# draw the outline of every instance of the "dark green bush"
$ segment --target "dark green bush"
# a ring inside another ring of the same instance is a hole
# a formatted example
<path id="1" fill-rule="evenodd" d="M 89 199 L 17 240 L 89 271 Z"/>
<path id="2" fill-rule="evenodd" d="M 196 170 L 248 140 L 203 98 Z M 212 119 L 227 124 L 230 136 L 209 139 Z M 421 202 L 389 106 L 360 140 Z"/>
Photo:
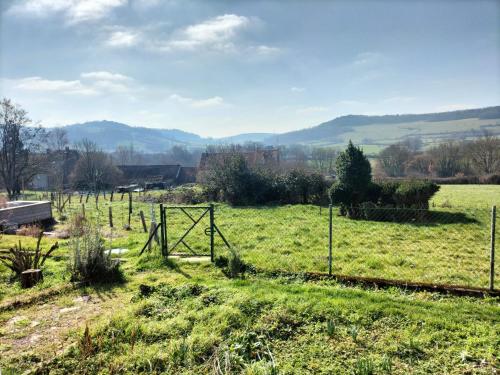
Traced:
<path id="1" fill-rule="evenodd" d="M 382 206 L 389 206 L 403 208 L 414 208 L 427 209 L 429 206 L 429 199 L 439 190 L 439 186 L 432 182 L 423 180 L 409 180 L 405 181 L 396 181 L 378 183 L 381 189 L 379 198 L 377 203 Z"/>
<path id="2" fill-rule="evenodd" d="M 358 211 L 357 207 L 362 203 L 373 198 L 373 188 L 371 180 L 371 165 L 361 149 L 355 146 L 349 141 L 348 147 L 344 151 L 340 153 L 336 161 L 337 180 L 330 189 L 329 193 L 332 204 L 340 204 L 341 215 L 347 215 L 354 218 L 357 216 Z"/>
<path id="3" fill-rule="evenodd" d="M 213 165 L 209 166 L 203 177 L 205 193 L 209 199 L 228 202 L 233 205 L 249 205 L 274 203 L 293 204 L 305 204 L 309 203 L 318 204 L 327 202 L 327 183 L 322 175 L 308 172 L 302 169 L 295 169 L 284 172 L 248 168 L 245 158 L 240 154 L 235 153 L 221 156 L 221 160 L 214 161 Z"/>

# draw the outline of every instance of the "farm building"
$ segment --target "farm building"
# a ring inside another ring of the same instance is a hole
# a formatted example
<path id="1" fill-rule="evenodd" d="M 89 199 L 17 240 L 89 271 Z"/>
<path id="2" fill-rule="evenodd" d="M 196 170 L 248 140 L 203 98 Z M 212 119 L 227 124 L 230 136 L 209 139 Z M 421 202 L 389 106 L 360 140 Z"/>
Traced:
<path id="1" fill-rule="evenodd" d="M 173 186 L 195 182 L 196 178 L 196 167 L 184 167 L 180 165 L 121 165 L 117 167 L 122 171 L 125 184 L 137 184 L 148 189 L 155 188 L 161 188 L 169 186 Z"/>

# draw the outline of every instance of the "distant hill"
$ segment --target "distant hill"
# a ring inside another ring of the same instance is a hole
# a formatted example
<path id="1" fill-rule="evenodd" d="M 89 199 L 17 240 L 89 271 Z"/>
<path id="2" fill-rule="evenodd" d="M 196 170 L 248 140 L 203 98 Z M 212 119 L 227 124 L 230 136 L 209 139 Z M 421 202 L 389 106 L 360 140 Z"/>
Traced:
<path id="1" fill-rule="evenodd" d="M 195 134 L 176 129 L 157 129 L 142 127 L 135 127 L 120 123 L 111 121 L 93 121 L 80 124 L 69 125 L 64 127 L 67 131 L 70 142 L 75 143 L 84 138 L 90 139 L 96 142 L 102 148 L 107 151 L 111 151 L 120 145 L 128 145 L 132 143 L 136 149 L 148 152 L 160 152 L 165 151 L 172 146 L 177 144 L 189 146 L 202 146 L 211 141 L 203 138 Z"/>
<path id="2" fill-rule="evenodd" d="M 277 135 L 266 139 L 266 143 L 292 144 L 297 143 L 307 144 L 312 143 L 339 144 L 345 143 L 344 135 L 349 134 L 354 136 L 358 132 L 365 132 L 365 138 L 357 139 L 358 143 L 364 143 L 372 141 L 380 141 L 384 139 L 395 139 L 391 136 L 396 135 L 400 138 L 411 136 L 417 136 L 424 137 L 446 133 L 453 133 L 463 135 L 463 131 L 478 131 L 491 125 L 499 132 L 498 126 L 500 118 L 500 106 L 438 113 L 373 116 L 357 115 L 350 115 L 339 117 L 316 126 L 309 128 Z M 407 130 L 403 132 L 399 131 L 402 127 Z"/>
<path id="3" fill-rule="evenodd" d="M 374 116 L 356 115 L 343 116 L 306 129 L 279 134 L 265 133 L 248 133 L 222 138 L 204 138 L 195 134 L 176 129 L 156 129 L 144 127 L 135 127 L 111 121 L 95 121 L 65 126 L 72 144 L 84 138 L 92 139 L 108 152 L 120 145 L 127 145 L 133 143 L 135 148 L 148 152 L 162 152 L 176 144 L 191 147 L 203 147 L 208 144 L 246 143 L 250 141 L 273 145 L 307 144 L 322 146 L 341 146 L 346 144 L 349 139 L 373 152 L 387 145 L 411 137 L 420 137 L 426 145 L 445 140 L 477 137 L 486 131 L 500 136 L 500 106 L 484 108 L 436 113 Z"/>

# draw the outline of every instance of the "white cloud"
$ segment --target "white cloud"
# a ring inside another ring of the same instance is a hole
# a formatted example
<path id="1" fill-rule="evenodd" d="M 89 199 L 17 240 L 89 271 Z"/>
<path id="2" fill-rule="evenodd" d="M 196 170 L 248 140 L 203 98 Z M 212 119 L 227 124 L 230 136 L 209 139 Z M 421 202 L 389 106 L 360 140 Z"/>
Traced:
<path id="1" fill-rule="evenodd" d="M 85 85 L 79 80 L 73 80 L 69 81 L 65 80 L 49 80 L 38 77 L 27 77 L 14 81 L 14 88 L 27 91 L 54 92 L 58 92 L 70 94 L 93 95 L 97 94 L 97 91 Z"/>
<path id="2" fill-rule="evenodd" d="M 88 72 L 80 74 L 81 79 L 71 80 L 52 80 L 39 77 L 29 77 L 13 80 L 7 80 L 14 89 L 25 91 L 77 95 L 99 95 L 115 93 L 127 93 L 133 90 L 129 85 L 134 81 L 130 77 L 117 73 L 113 73 L 105 71 L 96 71 L 94 72 Z"/>
<path id="3" fill-rule="evenodd" d="M 380 62 L 383 58 L 382 54 L 378 52 L 364 52 L 358 54 L 353 62 L 353 65 L 357 66 L 361 66 L 370 65 Z"/>
<path id="4" fill-rule="evenodd" d="M 81 73 L 81 77 L 85 79 L 99 80 L 112 81 L 129 81 L 132 79 L 129 77 L 118 73 L 114 73 L 106 71 L 95 71 L 93 72 L 89 72 Z"/>
<path id="5" fill-rule="evenodd" d="M 70 24 L 101 19 L 107 16 L 116 8 L 122 7 L 128 3 L 128 0 L 27 0 L 14 4 L 9 10 L 9 12 L 21 15 L 28 15 L 38 17 L 45 17 L 55 13 L 62 13 Z"/>
<path id="6" fill-rule="evenodd" d="M 329 110 L 329 108 L 321 106 L 309 106 L 311 107 L 306 107 L 298 109 L 297 112 L 299 114 L 308 114 L 324 112 Z"/>
<path id="7" fill-rule="evenodd" d="M 232 14 L 226 14 L 210 19 L 198 24 L 191 25 L 174 33 L 173 37 L 166 42 L 161 43 L 156 43 L 154 47 L 161 50 L 196 50 L 200 48 L 204 48 L 229 51 L 235 49 L 234 40 L 240 31 L 250 25 L 250 19 L 244 16 L 240 16 Z"/>
<path id="8" fill-rule="evenodd" d="M 305 91 L 306 89 L 302 87 L 291 87 L 290 90 L 291 92 L 296 93 L 300 93 Z"/>
<path id="9" fill-rule="evenodd" d="M 215 96 L 210 98 L 204 99 L 195 99 L 187 97 L 182 96 L 177 94 L 170 95 L 170 100 L 174 100 L 180 103 L 186 104 L 194 108 L 207 108 L 219 106 L 225 103 L 223 98 L 219 96 Z"/>
<path id="10" fill-rule="evenodd" d="M 252 49 L 257 55 L 264 56 L 270 56 L 278 54 L 282 52 L 282 50 L 281 49 L 277 47 L 273 47 L 265 45 L 260 45 L 258 46 L 252 48 Z"/>
<path id="11" fill-rule="evenodd" d="M 139 43 L 140 39 L 140 35 L 136 32 L 127 30 L 117 31 L 112 32 L 105 44 L 112 47 L 119 47 L 117 48 L 126 47 L 131 47 Z"/>

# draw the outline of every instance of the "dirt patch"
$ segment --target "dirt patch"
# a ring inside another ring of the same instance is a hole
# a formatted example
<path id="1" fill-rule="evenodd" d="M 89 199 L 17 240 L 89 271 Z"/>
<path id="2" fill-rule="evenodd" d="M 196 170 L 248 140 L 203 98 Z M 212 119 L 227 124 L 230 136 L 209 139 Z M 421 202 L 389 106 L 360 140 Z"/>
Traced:
<path id="1" fill-rule="evenodd" d="M 72 330 L 85 327 L 100 318 L 111 314 L 118 309 L 123 308 L 126 300 L 121 292 L 119 296 L 115 292 L 101 293 L 93 293 L 86 295 L 79 295 L 75 293 L 56 296 L 49 301 L 45 300 L 32 305 L 2 313 L 0 317 L 0 334 L 1 338 L 0 353 L 0 367 L 5 368 L 15 364 L 23 364 L 28 368 L 36 363 L 48 360 L 61 353 L 74 342 L 75 336 L 69 334 Z"/>

